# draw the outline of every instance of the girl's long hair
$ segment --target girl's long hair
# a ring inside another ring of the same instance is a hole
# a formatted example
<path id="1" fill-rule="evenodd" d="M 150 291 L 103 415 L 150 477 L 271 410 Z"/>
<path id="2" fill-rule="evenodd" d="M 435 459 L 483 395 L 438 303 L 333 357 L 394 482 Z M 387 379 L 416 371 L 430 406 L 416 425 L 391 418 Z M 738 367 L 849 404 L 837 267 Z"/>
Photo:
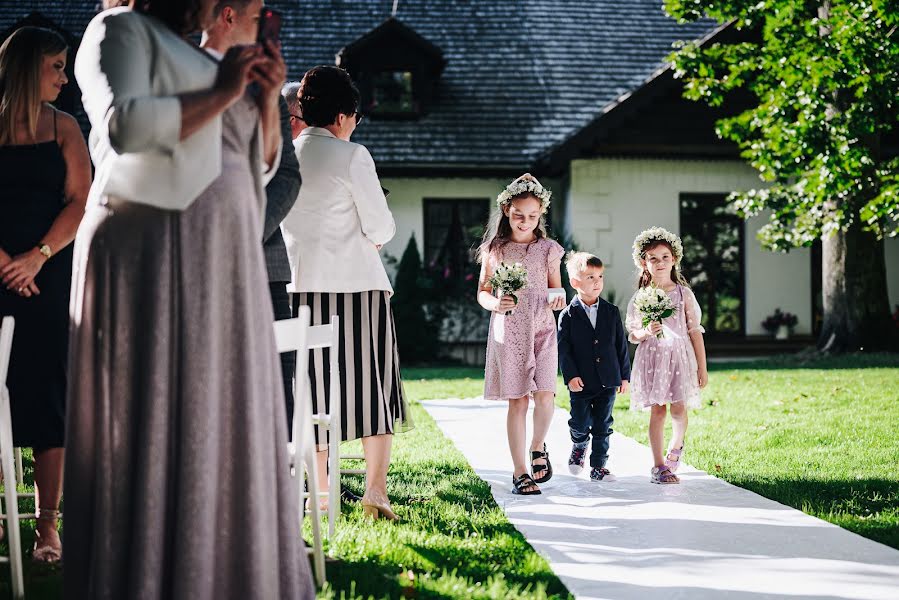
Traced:
<path id="1" fill-rule="evenodd" d="M 0 145 L 12 144 L 15 140 L 16 118 L 24 114 L 29 138 L 35 140 L 41 107 L 40 89 L 43 60 L 45 56 L 58 54 L 66 50 L 68 46 L 64 38 L 56 32 L 49 29 L 29 26 L 17 29 L 0 47 Z"/>
<path id="2" fill-rule="evenodd" d="M 651 273 L 649 272 L 644 264 L 639 273 L 637 281 L 637 289 L 649 286 L 652 281 Z M 664 246 L 668 248 L 673 258 L 674 252 L 670 244 L 664 241 L 659 240 L 651 242 L 644 247 L 641 253 L 641 257 L 645 257 L 645 253 L 659 246 Z M 688 283 L 676 265 L 672 265 L 671 278 L 675 283 L 685 287 L 689 287 Z"/>
<path id="3" fill-rule="evenodd" d="M 512 230 L 510 221 L 503 209 L 505 205 L 498 207 L 491 215 L 477 253 L 477 260 L 479 264 L 484 263 L 490 254 L 502 248 L 511 238 Z M 545 220 L 545 214 L 541 214 L 538 224 L 534 231 L 537 239 L 548 237 Z M 509 205 L 516 200 L 531 197 L 535 198 L 539 203 L 540 199 L 529 193 L 523 193 L 513 197 L 508 203 Z"/>

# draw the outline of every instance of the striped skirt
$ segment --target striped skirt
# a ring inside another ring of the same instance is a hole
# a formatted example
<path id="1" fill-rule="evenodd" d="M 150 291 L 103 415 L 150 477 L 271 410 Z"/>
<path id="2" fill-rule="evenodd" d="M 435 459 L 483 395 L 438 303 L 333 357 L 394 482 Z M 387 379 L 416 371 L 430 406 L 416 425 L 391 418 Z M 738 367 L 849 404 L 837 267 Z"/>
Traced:
<path id="1" fill-rule="evenodd" d="M 342 414 L 341 425 L 341 442 L 381 434 L 392 434 L 408 430 L 412 426 L 401 379 L 393 316 L 388 292 L 379 290 L 352 293 L 305 292 L 293 294 L 294 316 L 300 306 L 309 306 L 311 313 L 311 325 L 329 324 L 331 316 L 337 315 L 340 320 L 339 364 Z M 329 412 L 330 399 L 328 393 L 330 382 L 329 366 L 331 348 L 318 348 L 310 351 L 309 374 L 311 383 L 313 408 L 315 413 Z M 322 446 L 327 443 L 327 428 L 315 426 L 316 445 Z"/>

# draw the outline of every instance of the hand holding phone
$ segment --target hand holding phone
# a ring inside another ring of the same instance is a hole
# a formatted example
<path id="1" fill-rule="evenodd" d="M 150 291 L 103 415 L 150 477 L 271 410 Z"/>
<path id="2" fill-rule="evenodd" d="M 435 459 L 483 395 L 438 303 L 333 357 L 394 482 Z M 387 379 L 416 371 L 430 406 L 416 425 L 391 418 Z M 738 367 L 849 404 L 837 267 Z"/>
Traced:
<path id="1" fill-rule="evenodd" d="M 257 36 L 257 41 L 268 54 L 270 54 L 266 42 L 276 45 L 280 44 L 280 32 L 282 24 L 282 16 L 280 12 L 272 8 L 262 7 L 260 14 Z"/>
<path id="2" fill-rule="evenodd" d="M 281 88 L 286 77 L 286 67 L 280 53 L 280 43 L 279 39 L 282 21 L 281 13 L 276 10 L 264 6 L 260 13 L 257 35 L 257 42 L 265 54 L 259 56 L 263 59 L 254 69 L 252 77 L 258 87 L 257 100 L 261 107 L 270 106 L 277 107 Z"/>

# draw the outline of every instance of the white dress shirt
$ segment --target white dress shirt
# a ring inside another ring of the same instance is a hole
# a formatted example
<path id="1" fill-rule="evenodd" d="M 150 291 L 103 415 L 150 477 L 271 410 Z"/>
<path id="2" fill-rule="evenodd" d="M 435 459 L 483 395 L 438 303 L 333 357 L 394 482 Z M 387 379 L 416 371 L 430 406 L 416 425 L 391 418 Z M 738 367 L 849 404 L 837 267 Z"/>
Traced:
<path id="1" fill-rule="evenodd" d="M 375 290 L 393 291 L 377 247 L 389 242 L 395 234 L 395 223 L 380 184 L 372 157 L 364 146 L 337 138 L 325 128 L 310 127 L 303 130 L 294 142 L 302 179 L 301 189 L 296 203 L 281 225 L 293 277 L 287 291 L 350 293 Z"/>
<path id="2" fill-rule="evenodd" d="M 577 295 L 577 301 L 585 311 L 589 319 L 591 324 L 595 330 L 598 311 L 598 298 L 592 305 L 588 305 Z"/>

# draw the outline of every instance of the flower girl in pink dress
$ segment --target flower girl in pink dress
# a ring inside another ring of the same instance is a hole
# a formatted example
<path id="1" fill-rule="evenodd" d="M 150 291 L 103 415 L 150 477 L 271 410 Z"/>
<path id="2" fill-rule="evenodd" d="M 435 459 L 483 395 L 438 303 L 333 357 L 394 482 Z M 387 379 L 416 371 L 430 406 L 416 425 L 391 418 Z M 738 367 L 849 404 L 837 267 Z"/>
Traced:
<path id="1" fill-rule="evenodd" d="M 660 227 L 654 227 L 639 234 L 634 242 L 633 259 L 640 272 L 638 291 L 628 304 L 626 324 L 630 341 L 638 345 L 632 370 L 631 389 L 632 408 L 651 409 L 649 436 L 654 462 L 651 472 L 651 483 L 668 484 L 680 483 L 675 473 L 680 464 L 688 421 L 687 408 L 700 406 L 700 390 L 708 383 L 700 306 L 679 270 L 683 252 L 681 241 L 677 236 Z M 643 316 L 634 304 L 641 289 L 651 285 L 663 290 L 676 308 L 674 314 L 660 322 L 654 321 L 644 326 Z M 666 411 L 671 413 L 673 434 L 667 455 L 663 455 Z"/>
<path id="2" fill-rule="evenodd" d="M 566 304 L 564 295 L 548 300 L 548 288 L 561 288 L 560 262 L 564 252 L 562 246 L 546 237 L 545 216 L 551 194 L 531 174 L 525 174 L 512 182 L 497 198 L 498 208 L 491 217 L 478 253 L 478 259 L 482 266 L 478 287 L 478 303 L 491 313 L 485 372 L 485 399 L 508 400 L 507 431 L 508 441 L 513 463 L 513 493 L 525 495 L 541 494 L 538 484 L 550 480 L 552 468 L 544 442 L 553 415 L 558 367 L 555 322 L 552 311 L 562 309 Z M 495 296 L 490 280 L 499 263 L 520 263 L 527 271 L 526 287 L 512 295 Z M 526 419 L 530 396 L 535 401 L 530 473 L 525 463 Z"/>

